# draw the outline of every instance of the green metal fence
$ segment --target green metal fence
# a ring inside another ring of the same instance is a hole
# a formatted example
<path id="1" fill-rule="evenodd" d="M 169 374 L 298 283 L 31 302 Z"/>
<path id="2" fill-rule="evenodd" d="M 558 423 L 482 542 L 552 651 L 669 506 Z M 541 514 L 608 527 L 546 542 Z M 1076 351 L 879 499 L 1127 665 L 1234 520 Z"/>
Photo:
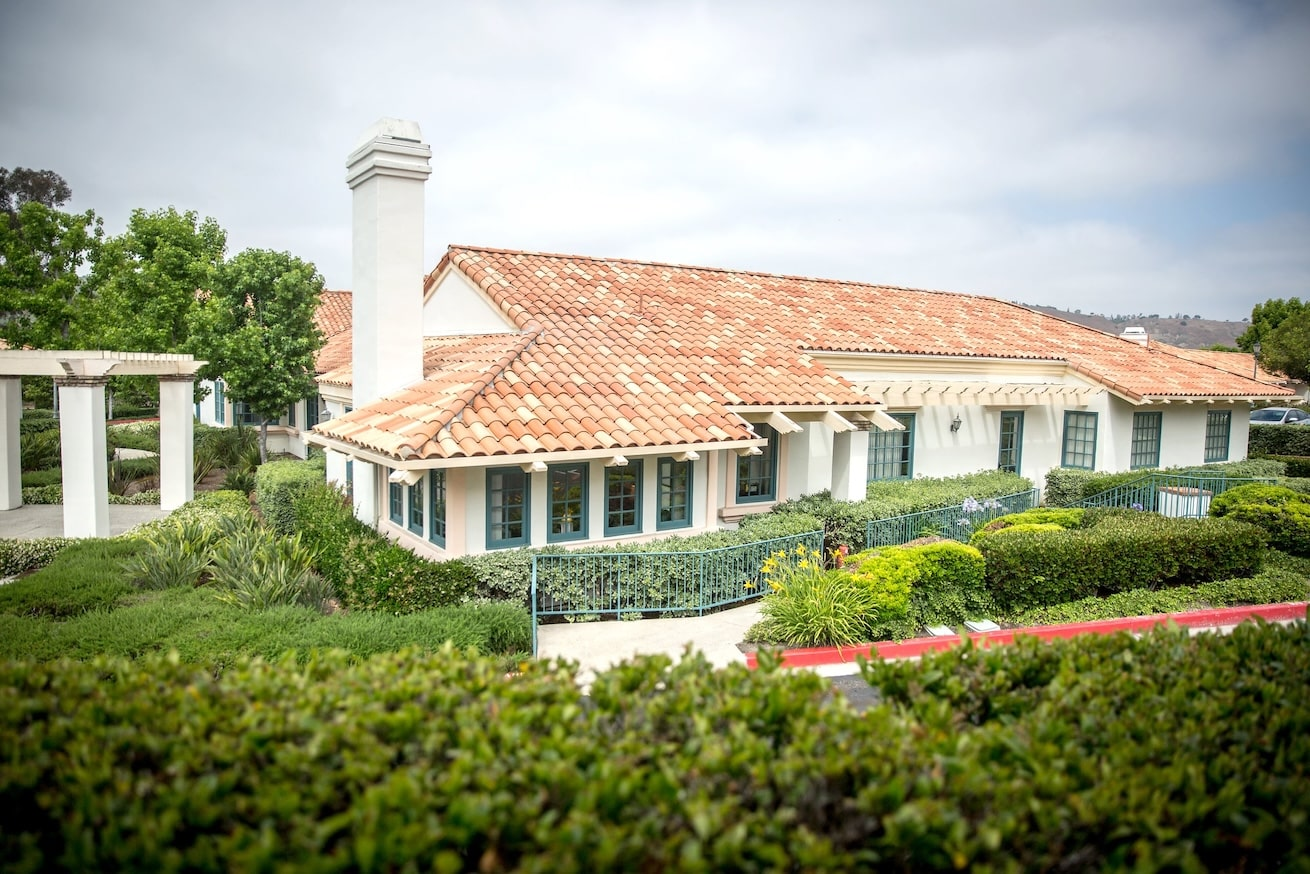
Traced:
<path id="1" fill-rule="evenodd" d="M 822 550 L 822 530 L 750 543 L 695 552 L 571 553 L 534 555 L 532 564 L 531 591 L 534 654 L 537 648 L 536 632 L 539 616 L 613 616 L 661 614 L 699 615 L 704 611 L 757 597 L 760 592 L 760 568 L 767 557 L 780 550 L 792 550 L 802 544 L 813 550 Z"/>
<path id="2" fill-rule="evenodd" d="M 1119 507 L 1157 512 L 1165 516 L 1199 518 L 1207 516 L 1212 497 L 1237 486 L 1253 483 L 1273 483 L 1273 479 L 1228 477 L 1221 475 L 1183 475 L 1158 473 L 1148 475 L 1078 502 L 1075 507 Z"/>
<path id="3" fill-rule="evenodd" d="M 959 505 L 953 505 L 885 519 L 871 520 L 866 525 L 866 544 L 868 548 L 901 545 L 922 536 L 934 535 L 967 542 L 975 529 L 1000 516 L 1033 508 L 1039 504 L 1039 489 L 1031 490 L 979 501 L 971 498 Z"/>

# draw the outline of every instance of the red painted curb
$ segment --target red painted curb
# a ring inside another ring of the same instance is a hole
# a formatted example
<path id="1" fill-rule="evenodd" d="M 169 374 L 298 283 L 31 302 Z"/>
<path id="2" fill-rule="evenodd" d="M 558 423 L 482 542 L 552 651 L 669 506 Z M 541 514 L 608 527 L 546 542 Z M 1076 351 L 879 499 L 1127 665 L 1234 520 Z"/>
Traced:
<path id="1" fill-rule="evenodd" d="M 1305 618 L 1310 602 L 1287 603 L 1215 609 L 1012 629 L 971 633 L 967 636 L 979 647 L 1008 645 L 1021 635 L 1043 639 L 1070 638 L 1083 634 L 1110 634 L 1122 631 L 1136 632 L 1169 622 L 1186 627 L 1232 626 L 1254 617 L 1275 621 Z M 838 647 L 832 646 L 790 649 L 783 653 L 783 667 L 812 667 L 855 662 L 857 658 L 913 658 L 929 652 L 946 650 L 959 644 L 961 638 L 955 636 L 919 638 L 897 642 L 892 641 Z M 759 666 L 756 653 L 746 653 L 746 663 L 751 670 Z"/>

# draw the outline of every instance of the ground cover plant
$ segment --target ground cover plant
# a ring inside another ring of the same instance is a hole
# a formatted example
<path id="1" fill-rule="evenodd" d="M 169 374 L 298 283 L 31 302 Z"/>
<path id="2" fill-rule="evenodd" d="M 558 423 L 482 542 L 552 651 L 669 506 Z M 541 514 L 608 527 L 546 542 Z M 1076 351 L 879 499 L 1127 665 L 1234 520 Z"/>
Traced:
<path id="1" fill-rule="evenodd" d="M 496 663 L 455 652 L 400 652 L 353 661 L 341 653 L 318 653 L 306 661 L 240 662 L 219 673 L 164 657 L 0 664 L 0 801 L 7 813 L 0 848 L 10 870 L 355 870 L 522 871 L 667 870 L 1300 870 L 1310 861 L 1304 802 L 1310 781 L 1310 640 L 1305 622 L 1286 627 L 1248 624 L 1225 637 L 1164 631 L 981 651 L 966 647 L 911 663 L 873 664 L 865 670 L 889 702 L 858 714 L 812 673 L 781 671 L 766 652 L 761 671 L 711 669 L 703 658 L 640 658 L 597 676 L 585 700 L 569 665 L 540 664 L 509 680 Z"/>

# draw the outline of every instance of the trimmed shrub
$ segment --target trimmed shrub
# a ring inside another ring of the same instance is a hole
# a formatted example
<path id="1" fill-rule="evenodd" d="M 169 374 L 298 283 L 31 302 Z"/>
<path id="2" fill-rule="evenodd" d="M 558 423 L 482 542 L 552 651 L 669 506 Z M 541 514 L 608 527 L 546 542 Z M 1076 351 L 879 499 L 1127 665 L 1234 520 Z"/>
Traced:
<path id="1" fill-rule="evenodd" d="M 144 539 L 161 534 L 177 524 L 196 523 L 208 529 L 223 525 L 225 520 L 233 520 L 237 523 L 253 521 L 253 515 L 247 497 L 239 492 L 225 491 L 203 492 L 165 517 L 135 526 L 123 534 L 121 538 Z"/>
<path id="2" fill-rule="evenodd" d="M 1294 555 L 1310 556 L 1310 496 L 1282 486 L 1250 484 L 1228 490 L 1211 501 L 1210 512 L 1212 516 L 1244 522 L 1258 526 L 1268 535 L 1271 546 Z"/>
<path id="3" fill-rule="evenodd" d="M 294 504 L 297 496 L 325 481 L 325 461 L 320 458 L 308 460 L 282 460 L 269 462 L 259 466 L 255 474 L 255 485 L 256 499 L 264 518 L 273 530 L 281 534 L 292 534 L 297 532 L 296 512 Z"/>
<path id="4" fill-rule="evenodd" d="M 37 488 L 54 485 L 62 486 L 62 467 L 55 467 L 42 470 L 26 471 L 21 474 L 21 480 L 22 488 Z"/>
<path id="5" fill-rule="evenodd" d="M 554 664 L 506 680 L 501 665 L 455 652 L 403 652 L 354 662 L 343 653 L 318 654 L 304 661 L 242 662 L 221 673 L 161 657 L 52 665 L 25 662 L 0 665 L 0 779 L 7 818 L 0 845 L 7 865 L 20 870 L 633 870 L 1293 870 L 1303 867 L 1310 841 L 1301 816 L 1310 769 L 1307 629 L 1249 624 L 1226 636 L 1156 632 L 1142 639 L 1098 637 L 985 651 L 966 646 L 914 662 L 872 663 L 863 669 L 891 703 L 859 714 L 810 672 L 710 668 L 703 657 L 635 659 L 597 677 L 584 700 L 570 669 Z"/>
<path id="6" fill-rule="evenodd" d="M 1064 508 L 1038 507 L 1023 512 L 1000 516 L 978 530 L 971 536 L 970 542 L 975 545 L 982 537 L 999 530 L 1022 526 L 1027 530 L 1034 530 L 1027 526 L 1053 526 L 1057 528 L 1076 528 L 1082 526 L 1086 511 L 1082 508 Z M 1048 527 L 1041 530 L 1052 530 Z"/>
<path id="7" fill-rule="evenodd" d="M 1102 472 L 1057 468 L 1048 470 L 1044 498 L 1047 507 L 1067 507 L 1104 492 L 1156 474 L 1191 476 L 1221 475 L 1230 478 L 1277 478 L 1284 474 L 1285 464 L 1272 460 L 1249 460 L 1164 469 L 1143 469 L 1119 472 Z"/>
<path id="8" fill-rule="evenodd" d="M 1265 457 L 1283 464 L 1285 468 L 1286 477 L 1301 478 L 1310 477 L 1310 456 L 1271 455 Z"/>
<path id="9" fill-rule="evenodd" d="M 18 616 L 68 617 L 114 606 L 133 591 L 120 569 L 120 564 L 143 548 L 137 541 L 117 539 L 84 539 L 67 545 L 41 570 L 0 587 L 0 613 Z"/>
<path id="10" fill-rule="evenodd" d="M 1249 431 L 1247 449 L 1251 456 L 1310 456 L 1310 430 L 1299 426 L 1272 425 L 1266 424 L 1251 424 Z"/>
<path id="11" fill-rule="evenodd" d="M 469 567 L 461 560 L 438 562 L 428 561 L 374 533 L 370 533 L 349 540 L 341 562 L 343 581 L 337 588 L 345 604 L 352 609 L 378 610 L 396 613 L 406 613 L 461 603 L 473 595 L 476 581 Z"/>
<path id="12" fill-rule="evenodd" d="M 64 549 L 77 541 L 74 539 L 59 537 L 21 540 L 13 539 L 0 539 L 0 578 L 13 576 L 46 566 Z"/>

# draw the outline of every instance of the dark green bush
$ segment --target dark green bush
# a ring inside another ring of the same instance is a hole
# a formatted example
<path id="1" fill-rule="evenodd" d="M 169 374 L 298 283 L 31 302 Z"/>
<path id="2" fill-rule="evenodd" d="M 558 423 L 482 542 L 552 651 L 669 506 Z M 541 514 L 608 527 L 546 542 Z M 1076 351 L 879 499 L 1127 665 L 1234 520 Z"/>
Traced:
<path id="1" fill-rule="evenodd" d="M 47 486 L 62 486 L 62 467 L 55 467 L 42 470 L 26 471 L 21 474 L 22 488 L 39 488 Z"/>
<path id="2" fill-rule="evenodd" d="M 56 537 L 19 540 L 15 539 L 0 539 L 0 579 L 38 569 L 48 564 L 64 549 L 77 541 L 67 538 Z"/>
<path id="3" fill-rule="evenodd" d="M 970 540 L 975 546 L 981 538 L 995 531 L 1016 526 L 1047 525 L 1055 525 L 1061 528 L 1076 528 L 1082 526 L 1086 511 L 1082 508 L 1037 507 L 1023 512 L 1010 514 L 998 517 L 974 533 Z"/>
<path id="4" fill-rule="evenodd" d="M 1271 455 L 1264 457 L 1282 463 L 1285 468 L 1286 477 L 1301 478 L 1310 477 L 1310 456 Z"/>
<path id="5" fill-rule="evenodd" d="M 1249 431 L 1247 449 L 1251 456 L 1310 456 L 1310 430 L 1301 426 L 1293 426 L 1258 424 L 1251 424 Z"/>
<path id="6" fill-rule="evenodd" d="M 21 471 L 34 471 L 58 467 L 61 462 L 61 440 L 60 433 L 57 428 L 20 433 L 20 463 Z"/>
<path id="7" fill-rule="evenodd" d="M 1057 468 L 1048 470 L 1044 495 L 1045 505 L 1052 507 L 1067 507 L 1110 490 L 1156 474 L 1187 476 L 1222 476 L 1230 478 L 1277 478 L 1284 474 L 1285 464 L 1272 460 L 1249 460 L 1164 469 L 1145 469 L 1117 472 L 1102 472 Z"/>
<path id="8" fill-rule="evenodd" d="M 1245 522 L 1258 526 L 1268 535 L 1271 546 L 1294 555 L 1310 556 L 1310 496 L 1282 486 L 1251 484 L 1231 489 L 1213 499 L 1210 506 L 1210 513 L 1214 516 Z"/>
<path id="9" fill-rule="evenodd" d="M 337 589 L 345 604 L 352 609 L 377 610 L 396 613 L 404 613 L 461 603 L 473 595 L 476 581 L 470 568 L 461 560 L 437 562 L 427 560 L 371 531 L 348 542 L 342 561 L 343 581 Z"/>
<path id="10" fill-rule="evenodd" d="M 1133 589 L 1175 585 L 1250 575 L 1258 569 L 1267 545 L 1265 535 L 1254 526 L 1217 519 L 1170 519 L 1153 514 L 1130 511 L 1089 513 L 1083 519 L 1091 527 L 1054 531 L 1003 529 L 981 539 L 976 544 L 985 557 L 987 585 L 1000 608 L 1011 611 L 1046 606 Z"/>
<path id="11" fill-rule="evenodd" d="M 107 445 L 109 449 L 124 448 L 155 452 L 160 452 L 160 425 L 156 422 L 107 427 Z"/>
<path id="12" fill-rule="evenodd" d="M 221 673 L 160 658 L 51 664 L 20 662 L 0 665 L 0 798 L 6 812 L 0 852 L 13 870 L 536 870 L 540 871 L 881 870 L 1300 870 L 1310 850 L 1303 805 L 1309 781 L 1310 647 L 1305 624 L 1244 627 L 1227 636 L 1163 633 L 953 652 L 867 668 L 892 705 L 856 713 L 809 672 L 711 670 L 703 658 L 640 658 L 597 677 L 585 702 L 569 670 L 548 664 L 507 680 L 500 665 L 447 652 L 380 655 L 355 664 L 339 652 L 295 661 L 241 663 Z"/>
<path id="13" fill-rule="evenodd" d="M 294 504 L 296 497 L 308 489 L 325 482 L 325 461 L 320 458 L 308 460 L 282 460 L 269 462 L 259 466 L 255 475 L 256 499 L 264 518 L 273 530 L 281 534 L 288 535 L 297 533 L 296 513 Z"/>
<path id="14" fill-rule="evenodd" d="M 76 616 L 88 611 L 112 607 L 134 591 L 120 569 L 120 563 L 144 548 L 137 541 L 118 539 L 85 539 L 66 545 L 42 570 L 0 587 L 0 612 L 17 616 L 40 616 L 59 617 Z"/>

